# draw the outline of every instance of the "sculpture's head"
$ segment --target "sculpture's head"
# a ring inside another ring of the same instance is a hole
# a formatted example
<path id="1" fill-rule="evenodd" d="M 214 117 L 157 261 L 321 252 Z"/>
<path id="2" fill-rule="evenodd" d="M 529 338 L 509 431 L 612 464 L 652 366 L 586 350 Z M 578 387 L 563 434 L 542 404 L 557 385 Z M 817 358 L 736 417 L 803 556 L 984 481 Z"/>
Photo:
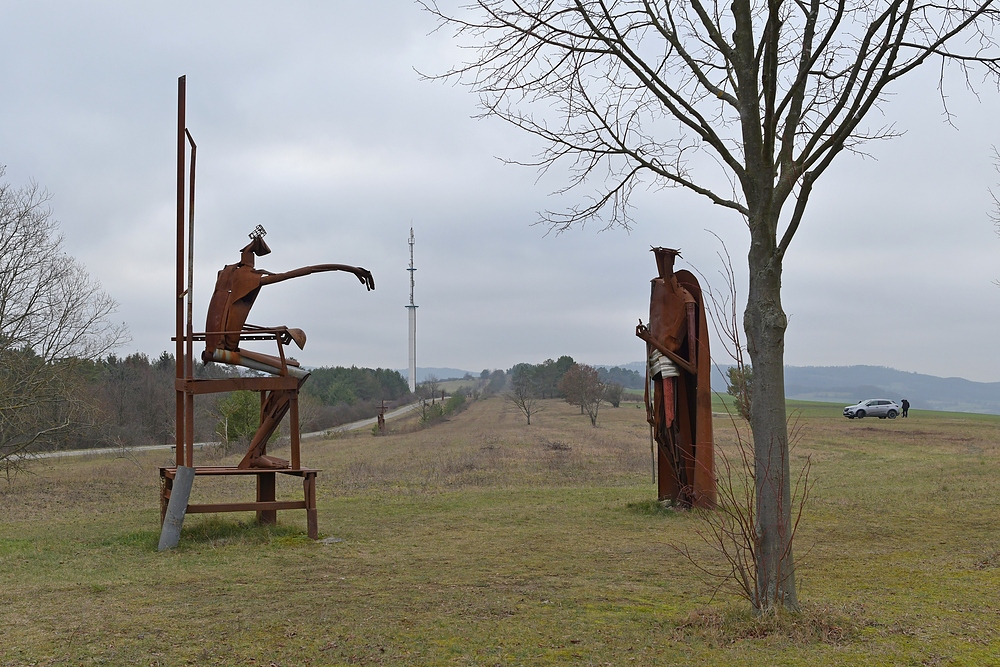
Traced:
<path id="1" fill-rule="evenodd" d="M 261 225 L 257 225 L 253 231 L 249 235 L 251 241 L 248 245 L 241 249 L 241 263 L 253 267 L 254 265 L 254 256 L 262 256 L 272 252 L 262 238 L 266 235 L 266 231 Z"/>
<path id="2" fill-rule="evenodd" d="M 651 250 L 654 254 L 656 260 L 659 277 L 663 279 L 667 279 L 673 276 L 673 268 L 675 259 L 681 256 L 679 249 L 675 249 L 660 247 L 651 247 Z"/>

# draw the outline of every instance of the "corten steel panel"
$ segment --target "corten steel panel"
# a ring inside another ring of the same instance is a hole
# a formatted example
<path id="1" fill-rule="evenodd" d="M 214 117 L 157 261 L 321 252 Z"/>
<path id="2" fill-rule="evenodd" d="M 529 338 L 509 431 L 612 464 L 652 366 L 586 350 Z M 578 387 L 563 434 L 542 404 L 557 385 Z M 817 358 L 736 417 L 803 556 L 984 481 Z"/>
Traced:
<path id="1" fill-rule="evenodd" d="M 667 248 L 653 248 L 659 275 L 651 281 L 649 326 L 639 324 L 635 334 L 647 343 L 647 370 L 646 397 L 647 417 L 652 429 L 657 451 L 658 497 L 681 506 L 715 507 L 717 501 L 711 404 L 711 361 L 704 298 L 697 279 L 688 271 L 674 271 L 674 261 L 680 252 Z M 659 354 L 665 357 L 663 361 L 656 359 Z"/>

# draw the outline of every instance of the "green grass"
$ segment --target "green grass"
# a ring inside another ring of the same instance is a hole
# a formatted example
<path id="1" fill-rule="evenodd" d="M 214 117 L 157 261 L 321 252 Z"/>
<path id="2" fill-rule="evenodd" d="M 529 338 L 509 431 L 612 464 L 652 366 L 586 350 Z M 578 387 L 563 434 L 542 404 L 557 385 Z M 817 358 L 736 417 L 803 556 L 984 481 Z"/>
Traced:
<path id="1" fill-rule="evenodd" d="M 449 395 L 461 389 L 471 390 L 476 389 L 485 383 L 477 377 L 470 379 L 456 379 L 441 381 L 438 382 L 438 392 L 445 390 Z"/>
<path id="2" fill-rule="evenodd" d="M 375 438 L 365 433 L 303 445 L 303 462 L 322 469 L 318 483 L 321 537 L 339 538 L 326 544 L 306 539 L 303 512 L 280 512 L 278 526 L 257 526 L 251 514 L 189 515 L 179 548 L 158 554 L 157 467 L 167 455 L 40 462 L 11 486 L 0 486 L 0 665 L 335 665 L 348 664 L 567 665 L 987 665 L 1000 663 L 1000 535 L 995 528 L 1000 504 L 1000 417 L 916 411 L 909 420 L 844 420 L 837 404 L 789 403 L 800 415 L 793 467 L 810 458 L 815 485 L 797 543 L 802 614 L 755 618 L 741 599 L 717 595 L 674 547 L 685 545 L 705 564 L 720 561 L 697 537 L 698 515 L 662 509 L 654 500 L 645 412 L 630 404 L 601 410 L 598 429 L 565 402 L 549 401 L 530 426 L 496 398 L 472 403 L 468 410 L 433 428 Z M 197 478 L 192 501 L 220 502 L 252 496 L 249 480 Z M 732 452 L 734 437 L 728 417 L 716 418 L 716 438 L 721 450 Z M 301 494 L 295 479 L 281 479 L 279 498 Z"/>

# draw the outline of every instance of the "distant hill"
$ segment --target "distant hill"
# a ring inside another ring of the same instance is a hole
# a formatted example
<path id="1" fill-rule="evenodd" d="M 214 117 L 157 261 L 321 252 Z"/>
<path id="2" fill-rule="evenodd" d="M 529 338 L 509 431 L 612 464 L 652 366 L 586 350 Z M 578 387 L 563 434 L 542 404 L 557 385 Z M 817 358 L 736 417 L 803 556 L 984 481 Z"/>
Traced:
<path id="1" fill-rule="evenodd" d="M 990 383 L 976 382 L 956 377 L 946 378 L 898 370 L 886 367 L 861 365 L 857 366 L 798 367 L 785 366 L 786 398 L 831 402 L 847 405 L 868 398 L 908 399 L 914 409 L 922 409 L 993 414 L 1000 414 L 1000 382 Z M 713 389 L 724 392 L 726 388 L 723 376 L 726 367 L 714 370 L 712 379 Z M 619 366 L 644 373 L 644 362 L 640 361 Z"/>
<path id="2" fill-rule="evenodd" d="M 850 366 L 846 367 L 785 367 L 786 397 L 798 399 L 837 402 L 847 405 L 866 398 L 881 397 L 896 399 L 907 398 L 914 409 L 925 409 L 993 414 L 1000 414 L 1000 382 L 992 383 L 975 382 L 956 377 L 944 378 L 875 366 Z"/>

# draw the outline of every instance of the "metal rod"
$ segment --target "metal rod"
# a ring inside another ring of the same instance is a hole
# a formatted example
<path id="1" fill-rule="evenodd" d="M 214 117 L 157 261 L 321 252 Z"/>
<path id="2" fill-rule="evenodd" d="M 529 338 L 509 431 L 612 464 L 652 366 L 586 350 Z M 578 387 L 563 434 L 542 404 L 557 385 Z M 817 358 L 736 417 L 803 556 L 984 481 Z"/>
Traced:
<path id="1" fill-rule="evenodd" d="M 191 147 L 188 192 L 188 227 L 187 298 L 186 354 L 185 363 L 185 378 L 192 379 L 194 375 L 193 362 L 193 272 L 194 250 L 195 198 L 196 145 L 189 131 L 185 127 L 185 135 Z M 185 416 L 185 441 L 190 444 L 186 449 L 185 461 L 187 466 L 193 466 L 194 416 L 194 395 L 186 391 Z"/>
<path id="2" fill-rule="evenodd" d="M 186 76 L 181 76 L 178 80 L 177 153 L 177 170 L 176 215 L 177 219 L 176 258 L 176 336 L 175 359 L 175 375 L 178 381 L 184 381 L 184 255 L 185 233 L 184 225 L 185 149 L 185 140 Z M 176 392 L 176 422 L 175 426 L 176 452 L 176 465 L 184 466 L 186 445 L 185 438 L 185 391 L 177 387 Z"/>
<path id="3" fill-rule="evenodd" d="M 300 441 L 298 392 L 291 392 L 290 401 L 289 430 L 290 434 L 291 464 L 291 468 L 297 470 L 301 468 L 300 457 Z"/>
<path id="4" fill-rule="evenodd" d="M 188 210 L 188 238 L 187 285 L 187 365 L 186 369 L 188 378 L 193 377 L 193 341 L 191 337 L 193 333 L 193 273 L 194 251 L 195 211 L 195 195 L 196 155 L 197 147 L 189 131 L 185 127 L 185 134 L 191 147 L 191 153 L 189 175 Z"/>
<path id="5" fill-rule="evenodd" d="M 654 438 L 654 428 L 652 424 L 650 424 L 649 431 L 651 458 L 651 473 L 652 483 L 656 485 L 656 452 Z"/>

